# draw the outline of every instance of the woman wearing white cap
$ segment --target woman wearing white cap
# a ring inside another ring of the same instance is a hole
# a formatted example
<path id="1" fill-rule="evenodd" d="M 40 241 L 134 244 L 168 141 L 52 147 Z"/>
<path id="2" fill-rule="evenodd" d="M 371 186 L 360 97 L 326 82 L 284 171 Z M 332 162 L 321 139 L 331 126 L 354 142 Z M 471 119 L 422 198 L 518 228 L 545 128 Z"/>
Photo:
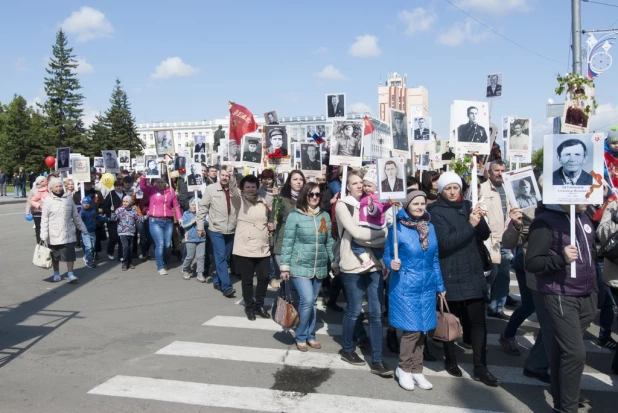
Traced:
<path id="1" fill-rule="evenodd" d="M 436 294 L 444 297 L 445 291 L 440 268 L 437 239 L 435 229 L 429 221 L 429 215 L 425 210 L 427 202 L 425 192 L 415 189 L 408 194 L 405 209 L 400 210 L 396 215 L 398 239 L 399 258 L 394 257 L 394 232 L 389 230 L 383 258 L 385 265 L 391 269 L 389 284 L 389 324 L 393 327 L 403 330 L 400 346 L 400 361 L 395 373 L 401 387 L 407 390 L 414 390 L 415 385 L 424 390 L 429 390 L 434 386 L 423 376 L 423 355 L 426 333 L 437 326 L 436 307 Z"/>
<path id="2" fill-rule="evenodd" d="M 471 202 L 462 199 L 462 180 L 455 172 L 445 172 L 438 180 L 438 199 L 427 208 L 431 214 L 432 222 L 435 227 L 439 248 L 440 265 L 450 311 L 460 318 L 464 330 L 469 329 L 473 351 L 473 360 L 474 364 L 473 379 L 493 387 L 498 386 L 499 380 L 490 373 L 486 366 L 486 344 L 487 336 L 485 314 L 485 292 L 487 285 L 484 275 L 482 259 L 477 244 L 489 237 L 490 231 L 478 204 L 473 207 Z M 444 343 L 445 359 L 445 367 L 448 373 L 456 377 L 461 377 L 462 373 L 457 364 L 455 346 L 453 342 Z"/>

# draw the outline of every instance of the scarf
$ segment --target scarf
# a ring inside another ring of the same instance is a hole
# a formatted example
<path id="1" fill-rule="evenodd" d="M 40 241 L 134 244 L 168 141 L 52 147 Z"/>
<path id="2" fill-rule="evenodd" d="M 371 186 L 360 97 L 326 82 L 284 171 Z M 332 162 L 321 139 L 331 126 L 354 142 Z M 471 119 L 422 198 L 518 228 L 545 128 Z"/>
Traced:
<path id="1" fill-rule="evenodd" d="M 255 193 L 256 194 L 249 194 L 242 192 L 242 196 L 245 200 L 254 205 L 258 203 L 260 201 L 260 197 L 259 194 Z"/>
<path id="2" fill-rule="evenodd" d="M 428 222 L 424 220 L 414 221 L 413 220 L 401 219 L 400 221 L 405 227 L 417 230 L 419 234 L 419 238 L 423 251 L 427 251 L 429 242 L 428 238 L 429 230 Z"/>
<path id="3" fill-rule="evenodd" d="M 299 193 L 300 192 L 297 192 L 291 189 L 291 196 L 293 200 L 297 200 Z"/>
<path id="4" fill-rule="evenodd" d="M 315 209 L 310 207 L 311 206 L 307 206 L 307 212 L 308 214 L 313 216 L 317 216 L 321 211 L 319 206 L 315 206 L 317 207 Z"/>
<path id="5" fill-rule="evenodd" d="M 60 198 L 63 197 L 63 196 L 65 192 L 64 190 L 61 190 L 59 194 L 55 193 L 52 191 L 51 193 L 55 196 Z"/>

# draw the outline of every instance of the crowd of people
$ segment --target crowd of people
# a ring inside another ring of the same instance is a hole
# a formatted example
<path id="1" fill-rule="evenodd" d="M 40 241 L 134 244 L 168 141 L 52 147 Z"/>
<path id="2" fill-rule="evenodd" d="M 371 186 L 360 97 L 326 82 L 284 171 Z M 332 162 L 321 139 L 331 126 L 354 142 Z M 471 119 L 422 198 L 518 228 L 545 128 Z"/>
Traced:
<path id="1" fill-rule="evenodd" d="M 37 242 L 46 242 L 52 251 L 53 281 L 61 281 L 60 262 L 66 262 L 68 282 L 75 283 L 76 246 L 82 248 L 85 266 L 95 268 L 105 240 L 108 260 L 121 260 L 123 272 L 135 268 L 133 256 L 147 262 L 152 246 L 158 275 L 168 275 L 172 255 L 182 261 L 179 277 L 209 283 L 225 297 L 235 297 L 232 275 L 240 280 L 246 317 L 250 320 L 272 317 L 264 305 L 268 287 L 290 289 L 300 318 L 295 333 L 297 350 L 305 352 L 322 348 L 316 337 L 316 303 L 321 293 L 328 311 L 343 312 L 341 360 L 354 365 L 366 364 L 355 349 L 370 348 L 370 372 L 383 377 L 396 377 L 403 390 L 430 389 L 434 387 L 423 374 L 423 360 L 435 360 L 426 344 L 437 324 L 436 303 L 444 298 L 451 312 L 461 320 L 464 347 L 473 350 L 473 379 L 493 387 L 500 385 L 487 363 L 487 317 L 508 321 L 498 343 L 507 355 L 521 355 L 515 336 L 520 325 L 535 311 L 541 328 L 530 354 L 523 364 L 523 374 L 550 384 L 555 412 L 576 412 L 579 404 L 579 386 L 585 363 L 584 333 L 601 309 L 598 345 L 615 351 L 618 345 L 611 335 L 618 284 L 616 263 L 597 255 L 597 246 L 618 231 L 618 200 L 608 203 L 599 222 L 591 220 L 592 207 L 577 205 L 576 246 L 571 246 L 568 205 L 538 205 L 524 210 L 509 204 L 503 186 L 504 162 L 498 159 L 488 164 L 480 178 L 478 204 L 468 201 L 469 184 L 454 172 L 432 171 L 407 178 L 407 199 L 395 208 L 377 199 L 375 173 L 350 168 L 343 183 L 343 167 L 324 167 L 324 178 L 308 181 L 299 169 L 288 173 L 281 186 L 280 175 L 267 168 L 258 175 L 243 176 L 230 166 L 202 166 L 202 191 L 188 192 L 185 177 L 151 179 L 122 170 L 109 190 L 95 173 L 81 188 L 55 174 L 36 177 L 24 212 L 33 219 Z M 445 371 L 452 376 L 461 377 L 455 342 L 443 342 Z M 399 354 L 399 365 L 393 370 L 383 358 L 383 326 L 387 326 L 386 348 Z M 521 299 L 509 295 L 511 269 L 516 273 Z M 577 278 L 570 277 L 571 263 L 576 262 Z M 345 310 L 337 304 L 341 291 L 346 303 Z M 504 312 L 505 306 L 517 307 L 511 317 Z M 614 357 L 612 371 L 618 375 L 618 359 Z M 364 299 L 368 310 L 361 310 Z"/>

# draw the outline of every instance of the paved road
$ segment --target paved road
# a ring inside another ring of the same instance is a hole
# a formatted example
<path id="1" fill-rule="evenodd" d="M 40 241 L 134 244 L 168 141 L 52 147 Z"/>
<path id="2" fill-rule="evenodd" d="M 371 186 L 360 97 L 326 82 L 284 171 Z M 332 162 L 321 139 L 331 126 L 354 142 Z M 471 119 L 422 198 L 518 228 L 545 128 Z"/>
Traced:
<path id="1" fill-rule="evenodd" d="M 35 236 L 31 224 L 23 221 L 20 205 L 0 205 L 0 212 L 0 361 L 0 413 L 25 412 L 63 413 L 70 412 L 228 412 L 251 411 L 280 412 L 483 412 L 551 412 L 546 385 L 521 376 L 521 367 L 538 325 L 527 321 L 520 330 L 523 357 L 506 356 L 497 345 L 497 337 L 504 327 L 505 321 L 489 320 L 488 359 L 491 371 L 504 381 L 500 389 L 489 388 L 466 377 L 457 380 L 445 374 L 441 362 L 428 363 L 425 372 L 434 385 L 433 391 L 403 391 L 393 379 L 382 379 L 369 373 L 366 367 L 354 367 L 341 362 L 336 355 L 340 341 L 341 315 L 320 309 L 318 336 L 324 349 L 301 354 L 294 348 L 292 334 L 282 333 L 272 321 L 247 322 L 238 299 L 225 299 L 208 284 L 182 280 L 176 267 L 166 276 L 159 276 L 152 261 L 140 265 L 134 270 L 121 273 L 119 264 L 104 260 L 95 270 L 87 270 L 80 258 L 75 265 L 80 284 L 50 283 L 51 272 L 38 269 L 30 264 Z M 612 353 L 593 344 L 599 328 L 595 325 L 589 329 L 588 356 L 583 385 L 585 394 L 592 402 L 583 412 L 616 412 L 618 377 L 608 375 Z M 471 374 L 471 351 L 461 349 L 460 363 L 467 374 Z M 396 366 L 396 356 L 384 349 L 390 366 Z M 432 352 L 441 357 L 442 349 L 430 342 Z"/>

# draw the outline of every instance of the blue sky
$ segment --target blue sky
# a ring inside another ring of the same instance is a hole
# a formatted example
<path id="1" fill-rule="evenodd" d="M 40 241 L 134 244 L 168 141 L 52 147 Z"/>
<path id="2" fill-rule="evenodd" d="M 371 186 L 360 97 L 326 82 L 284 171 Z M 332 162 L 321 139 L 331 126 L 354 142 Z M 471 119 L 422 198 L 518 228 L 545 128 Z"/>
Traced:
<path id="1" fill-rule="evenodd" d="M 532 117 L 535 141 L 551 128 L 544 115 L 547 99 L 561 100 L 554 95 L 555 75 L 569 70 L 570 0 L 450 0 L 465 11 L 508 38 L 557 62 L 541 58 L 488 31 L 443 0 L 337 2 L 318 0 L 311 2 L 276 1 L 256 2 L 225 2 L 180 0 L 172 2 L 120 1 L 36 1 L 8 2 L 0 15 L 2 58 L 0 62 L 0 102 L 7 103 L 15 93 L 23 95 L 29 102 L 45 99 L 43 88 L 44 68 L 59 26 L 66 28 L 70 45 L 82 62 L 80 68 L 87 121 L 106 107 L 116 77 L 120 78 L 128 94 L 138 123 L 157 121 L 193 121 L 227 116 L 227 100 L 234 100 L 258 114 L 275 108 L 281 116 L 319 115 L 324 113 L 324 94 L 334 92 L 347 92 L 348 104 L 366 105 L 374 115 L 377 111 L 377 87 L 380 79 L 385 80 L 388 72 L 408 73 L 408 86 L 422 85 L 429 90 L 429 107 L 435 130 L 444 137 L 448 129 L 450 105 L 453 100 L 483 100 L 486 73 L 504 72 L 504 98 L 494 101 L 492 120 L 499 126 L 501 116 Z M 608 130 L 608 124 L 618 124 L 618 67 L 611 68 L 597 80 L 596 98 L 601 107 L 591 126 Z M 587 29 L 608 28 L 618 20 L 618 8 L 582 3 L 582 28 Z"/>

